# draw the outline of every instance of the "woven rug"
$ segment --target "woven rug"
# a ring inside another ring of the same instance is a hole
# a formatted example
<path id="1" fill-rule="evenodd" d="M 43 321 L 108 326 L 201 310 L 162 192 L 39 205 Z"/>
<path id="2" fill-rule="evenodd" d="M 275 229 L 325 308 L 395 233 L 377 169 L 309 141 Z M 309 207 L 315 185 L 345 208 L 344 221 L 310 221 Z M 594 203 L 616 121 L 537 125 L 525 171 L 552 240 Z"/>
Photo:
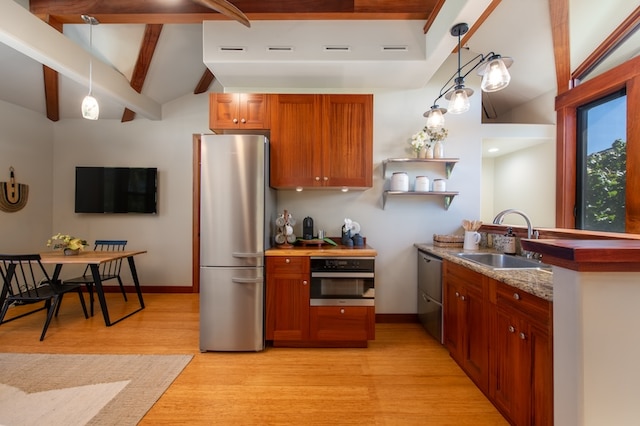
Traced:
<path id="1" fill-rule="evenodd" d="M 0 424 L 5 426 L 28 425 L 136 425 L 192 359 L 192 355 L 59 355 L 37 354 L 4 354 L 0 355 Z"/>

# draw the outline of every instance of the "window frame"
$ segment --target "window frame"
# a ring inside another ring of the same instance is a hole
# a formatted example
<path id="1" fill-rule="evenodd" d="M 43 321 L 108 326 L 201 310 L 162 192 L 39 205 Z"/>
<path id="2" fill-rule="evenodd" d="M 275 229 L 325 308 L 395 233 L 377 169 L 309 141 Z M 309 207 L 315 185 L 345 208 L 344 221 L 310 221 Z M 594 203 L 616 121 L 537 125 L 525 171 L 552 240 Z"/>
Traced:
<path id="1" fill-rule="evenodd" d="M 626 201 L 626 233 L 640 234 L 640 56 L 632 59 L 557 96 L 555 106 L 557 114 L 556 211 L 556 227 L 575 229 L 577 158 L 577 108 L 616 92 L 625 89 L 627 94 L 627 172 Z"/>

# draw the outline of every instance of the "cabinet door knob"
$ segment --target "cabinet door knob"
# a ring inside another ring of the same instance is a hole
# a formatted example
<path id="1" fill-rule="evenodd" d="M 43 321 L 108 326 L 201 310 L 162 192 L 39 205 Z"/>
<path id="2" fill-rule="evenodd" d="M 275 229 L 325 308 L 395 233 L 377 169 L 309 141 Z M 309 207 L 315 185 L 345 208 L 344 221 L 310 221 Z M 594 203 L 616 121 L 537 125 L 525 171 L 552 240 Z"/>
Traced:
<path id="1" fill-rule="evenodd" d="M 303 280 L 303 285 L 307 286 L 306 285 L 308 284 L 307 280 Z"/>
<path id="2" fill-rule="evenodd" d="M 455 296 L 458 297 L 460 296 L 459 292 L 455 292 Z"/>
<path id="3" fill-rule="evenodd" d="M 328 181 L 330 179 L 326 176 L 324 176 L 323 180 L 326 181 Z"/>
<path id="4" fill-rule="evenodd" d="M 508 331 L 511 333 L 514 333 L 515 332 L 515 328 L 511 325 L 508 327 Z"/>
<path id="5" fill-rule="evenodd" d="M 514 299 L 516 300 L 520 300 L 521 298 L 519 294 L 518 293 L 514 293 L 513 296 Z"/>
<path id="6" fill-rule="evenodd" d="M 341 314 L 344 314 L 345 312 L 346 311 L 342 308 L 340 311 Z"/>
<path id="7" fill-rule="evenodd" d="M 285 261 L 285 263 L 289 264 L 291 261 L 289 258 L 286 258 Z"/>
<path id="8" fill-rule="evenodd" d="M 316 181 L 320 181 L 320 177 L 318 176 L 316 176 L 315 179 Z"/>
<path id="9" fill-rule="evenodd" d="M 526 340 L 526 336 L 525 333 L 521 332 L 520 332 L 519 336 L 521 339 L 522 340 Z"/>
<path id="10" fill-rule="evenodd" d="M 241 121 L 241 123 L 244 123 L 242 124 L 246 123 L 246 119 L 242 118 Z"/>
<path id="11" fill-rule="evenodd" d="M 234 124 L 237 124 L 238 123 L 238 119 L 236 118 L 234 118 L 233 121 Z"/>

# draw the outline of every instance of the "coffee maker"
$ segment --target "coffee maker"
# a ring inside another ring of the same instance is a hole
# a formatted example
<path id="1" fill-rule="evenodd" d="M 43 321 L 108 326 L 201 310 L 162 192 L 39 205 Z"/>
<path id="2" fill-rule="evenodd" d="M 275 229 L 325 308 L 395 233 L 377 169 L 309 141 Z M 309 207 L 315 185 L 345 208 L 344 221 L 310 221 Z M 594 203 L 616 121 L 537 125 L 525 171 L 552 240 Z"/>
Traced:
<path id="1" fill-rule="evenodd" d="M 303 239 L 308 240 L 309 240 L 313 239 L 314 231 L 314 227 L 313 220 L 312 218 L 307 216 L 303 220 Z"/>

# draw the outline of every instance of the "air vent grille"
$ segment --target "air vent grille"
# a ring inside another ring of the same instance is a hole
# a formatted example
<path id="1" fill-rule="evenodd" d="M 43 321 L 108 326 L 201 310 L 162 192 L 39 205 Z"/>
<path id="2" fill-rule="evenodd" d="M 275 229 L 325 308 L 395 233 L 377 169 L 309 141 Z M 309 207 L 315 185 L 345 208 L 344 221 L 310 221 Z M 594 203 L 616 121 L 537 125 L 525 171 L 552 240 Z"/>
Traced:
<path id="1" fill-rule="evenodd" d="M 397 46 L 382 46 L 381 49 L 382 51 L 399 52 L 405 52 L 409 50 L 407 45 L 399 45 Z"/>
<path id="2" fill-rule="evenodd" d="M 347 45 L 327 45 L 323 46 L 323 51 L 328 52 L 349 52 L 351 51 L 351 47 Z"/>
<path id="3" fill-rule="evenodd" d="M 267 51 L 274 52 L 290 52 L 294 51 L 294 47 L 292 46 L 268 46 L 267 49 Z"/>
<path id="4" fill-rule="evenodd" d="M 246 47 L 238 46 L 221 46 L 220 48 L 219 46 L 219 51 L 224 52 L 246 52 L 247 50 L 247 48 Z"/>

